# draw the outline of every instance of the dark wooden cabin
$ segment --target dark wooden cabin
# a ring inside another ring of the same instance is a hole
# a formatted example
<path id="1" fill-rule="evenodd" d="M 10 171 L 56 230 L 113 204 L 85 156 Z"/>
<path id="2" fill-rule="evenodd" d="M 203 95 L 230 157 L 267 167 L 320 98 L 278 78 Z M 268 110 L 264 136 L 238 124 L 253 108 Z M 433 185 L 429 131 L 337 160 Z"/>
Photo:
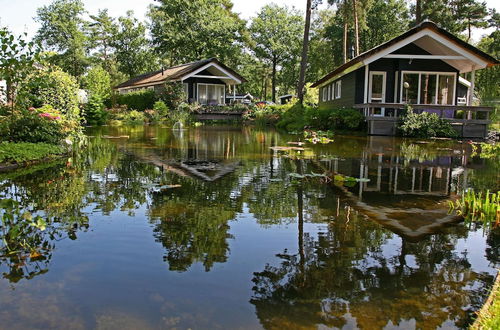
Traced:
<path id="1" fill-rule="evenodd" d="M 187 97 L 186 101 L 190 103 L 196 102 L 202 105 L 224 105 L 231 101 L 230 94 L 236 98 L 236 86 L 246 81 L 242 76 L 216 59 L 213 58 L 179 65 L 140 75 L 129 80 L 114 87 L 121 95 L 129 92 L 147 89 L 151 89 L 160 95 L 164 90 L 164 86 L 166 82 L 182 82 Z"/>
<path id="2" fill-rule="evenodd" d="M 425 21 L 407 32 L 354 58 L 331 72 L 312 85 L 319 88 L 319 108 L 356 108 L 363 112 L 368 122 L 369 134 L 378 135 L 394 135 L 398 118 L 407 104 L 411 105 L 415 112 L 427 111 L 436 113 L 443 118 L 451 121 L 453 126 L 464 137 L 484 137 L 486 133 L 490 108 L 486 107 L 474 107 L 472 103 L 474 86 L 475 71 L 498 64 L 498 60 L 440 28 L 433 22 Z M 471 73 L 470 82 L 459 76 L 464 73 Z"/>

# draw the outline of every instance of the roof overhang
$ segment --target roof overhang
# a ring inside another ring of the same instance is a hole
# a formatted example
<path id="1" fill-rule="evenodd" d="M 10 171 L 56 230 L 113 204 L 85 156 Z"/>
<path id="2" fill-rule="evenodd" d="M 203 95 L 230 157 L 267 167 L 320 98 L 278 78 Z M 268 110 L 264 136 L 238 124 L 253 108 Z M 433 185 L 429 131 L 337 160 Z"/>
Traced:
<path id="1" fill-rule="evenodd" d="M 322 87 L 339 78 L 345 75 L 382 58 L 409 59 L 438 59 L 444 61 L 461 73 L 469 72 L 499 64 L 498 60 L 442 29 L 432 22 L 424 22 L 416 27 L 393 39 L 370 50 L 354 58 L 328 74 L 313 84 L 312 87 Z M 414 44 L 428 53 L 428 55 L 406 54 L 397 54 L 393 52 L 411 43 L 415 43 Z"/>

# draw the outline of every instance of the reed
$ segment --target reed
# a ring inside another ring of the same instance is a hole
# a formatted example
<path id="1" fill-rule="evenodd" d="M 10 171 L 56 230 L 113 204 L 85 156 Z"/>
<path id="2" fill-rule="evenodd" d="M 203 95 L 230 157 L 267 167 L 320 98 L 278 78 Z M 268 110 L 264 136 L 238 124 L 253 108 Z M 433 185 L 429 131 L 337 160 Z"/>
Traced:
<path id="1" fill-rule="evenodd" d="M 466 223 L 482 223 L 488 227 L 496 227 L 500 225 L 500 192 L 492 193 L 487 189 L 486 193 L 481 192 L 477 193 L 473 190 L 469 190 L 461 196 L 458 200 L 449 202 L 450 209 L 450 213 L 454 212 L 458 215 L 463 217 Z"/>

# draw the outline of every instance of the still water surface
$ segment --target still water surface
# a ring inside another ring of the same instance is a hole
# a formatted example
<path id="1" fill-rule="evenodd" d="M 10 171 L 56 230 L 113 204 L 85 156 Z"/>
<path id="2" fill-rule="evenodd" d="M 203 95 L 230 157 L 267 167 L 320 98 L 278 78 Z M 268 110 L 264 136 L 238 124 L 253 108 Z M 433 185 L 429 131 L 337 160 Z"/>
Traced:
<path id="1" fill-rule="evenodd" d="M 59 161 L 0 175 L 1 194 L 61 220 L 59 237 L 49 240 L 55 247 L 46 253 L 45 260 L 28 260 L 20 268 L 0 259 L 0 328 L 123 329 L 260 329 L 362 328 L 366 329 L 465 328 L 486 297 L 499 263 L 499 232 L 486 233 L 480 228 L 469 229 L 447 213 L 447 203 L 466 187 L 499 189 L 498 165 L 471 156 L 470 144 L 446 141 L 424 143 L 387 137 L 337 136 L 332 144 L 316 146 L 306 144 L 307 149 L 299 153 L 273 150 L 271 146 L 287 146 L 301 137 L 245 127 L 203 127 L 175 132 L 162 126 L 89 129 L 90 146 L 85 155 L 74 159 Z M 340 184 L 317 178 L 297 181 L 290 173 L 306 174 L 326 172 L 370 179 L 362 183 Z"/>

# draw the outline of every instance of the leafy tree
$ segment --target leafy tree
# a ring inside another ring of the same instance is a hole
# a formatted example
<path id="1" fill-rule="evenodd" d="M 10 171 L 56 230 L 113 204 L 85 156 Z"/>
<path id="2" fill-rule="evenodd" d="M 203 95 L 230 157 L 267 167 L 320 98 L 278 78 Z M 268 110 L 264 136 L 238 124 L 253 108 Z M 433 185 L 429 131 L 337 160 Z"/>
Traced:
<path id="1" fill-rule="evenodd" d="M 25 40 L 26 35 L 16 37 L 5 28 L 0 28 L 0 80 L 6 80 L 7 90 L 0 90 L 0 94 L 5 94 L 6 100 L 14 106 L 16 102 L 17 91 L 20 83 L 24 81 L 29 74 L 33 71 L 35 62 L 38 56 L 38 49 L 34 43 Z"/>
<path id="2" fill-rule="evenodd" d="M 476 0 L 456 0 L 456 14 L 457 18 L 460 23 L 460 28 L 467 31 L 467 42 L 471 39 L 472 28 L 485 28 L 488 24 L 486 19 L 488 14 L 487 8 L 485 2 L 479 2 Z"/>
<path id="3" fill-rule="evenodd" d="M 229 0 L 158 0 L 159 4 L 150 6 L 148 15 L 151 21 L 151 32 L 156 52 L 166 59 L 172 65 L 198 60 L 202 58 L 208 58 L 215 57 L 229 65 L 239 64 L 239 57 L 242 53 L 243 44 L 246 39 L 245 21 L 232 11 L 233 3 Z"/>
<path id="4" fill-rule="evenodd" d="M 100 66 L 96 66 L 89 70 L 87 74 L 83 79 L 83 84 L 85 88 L 90 94 L 95 96 L 103 100 L 109 98 L 111 94 L 111 81 L 109 73 Z"/>
<path id="5" fill-rule="evenodd" d="M 403 33 L 409 28 L 410 21 L 409 18 L 409 10 L 404 0 L 375 0 L 367 13 L 366 25 L 367 25 L 366 29 L 361 36 L 361 47 L 362 51 L 366 51 Z"/>
<path id="6" fill-rule="evenodd" d="M 278 69 L 284 62 L 293 63 L 298 63 L 298 55 L 300 51 L 300 45 L 303 23 L 303 19 L 296 10 L 291 10 L 286 7 L 281 7 L 275 4 L 264 6 L 253 20 L 250 29 L 254 44 L 253 50 L 256 56 L 261 60 L 268 64 L 272 69 L 272 100 L 276 102 L 277 77 Z"/>
<path id="7" fill-rule="evenodd" d="M 484 101 L 491 100 L 497 98 L 500 94 L 500 66 L 494 66 L 492 67 L 486 68 L 477 72 L 476 85 L 477 90 L 483 102 Z M 500 58 L 500 14 L 494 10 L 491 10 L 490 14 L 489 25 L 494 30 L 491 34 L 482 38 L 477 47 L 496 58 Z"/>
<path id="8" fill-rule="evenodd" d="M 336 65 L 340 64 L 342 60 L 342 48 L 339 48 L 337 43 L 332 38 L 332 28 L 337 21 L 336 18 L 336 12 L 330 8 L 325 10 L 321 10 L 313 13 L 313 19 L 311 27 L 310 54 L 308 58 L 308 68 L 306 81 L 316 81 L 334 69 Z M 341 28 L 339 29 L 335 25 L 335 29 L 340 32 L 340 40 L 342 40 L 342 35 Z"/>
<path id="9" fill-rule="evenodd" d="M 125 17 L 118 17 L 118 28 L 114 36 L 112 45 L 115 49 L 116 58 L 120 71 L 131 77 L 153 70 L 158 68 L 158 62 L 149 47 L 149 42 L 146 36 L 146 29 L 145 25 L 136 19 L 133 15 L 133 11 L 128 11 Z"/>
<path id="10" fill-rule="evenodd" d="M 90 15 L 91 21 L 89 24 L 89 35 L 90 41 L 93 46 L 93 52 L 92 56 L 95 62 L 102 66 L 106 71 L 111 72 L 115 63 L 113 41 L 118 29 L 115 19 L 109 16 L 107 8 L 103 10 L 99 10 L 97 15 Z"/>
<path id="11" fill-rule="evenodd" d="M 55 0 L 52 4 L 39 8 L 35 20 L 41 24 L 41 26 L 36 35 L 35 40 L 43 45 L 45 49 L 58 52 L 54 56 L 50 57 L 49 61 L 57 65 L 67 72 L 76 77 L 80 77 L 84 72 L 89 63 L 87 55 L 88 38 L 85 32 L 88 23 L 82 17 L 85 13 L 84 5 L 81 0 Z"/>

